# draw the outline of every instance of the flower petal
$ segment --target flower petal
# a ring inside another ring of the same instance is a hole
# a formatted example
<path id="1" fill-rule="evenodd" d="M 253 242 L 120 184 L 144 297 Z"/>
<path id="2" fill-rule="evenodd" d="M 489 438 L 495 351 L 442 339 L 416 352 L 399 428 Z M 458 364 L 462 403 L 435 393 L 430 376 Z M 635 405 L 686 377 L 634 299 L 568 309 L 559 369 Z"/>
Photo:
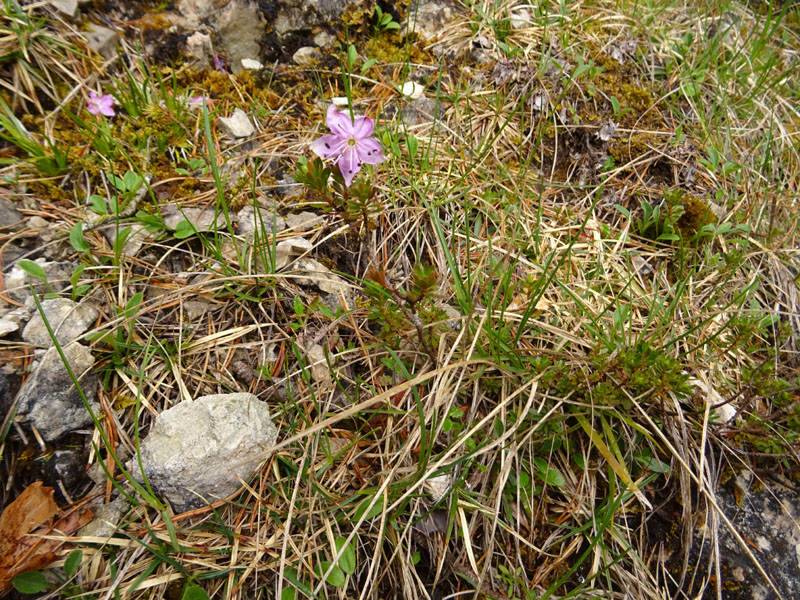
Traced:
<path id="1" fill-rule="evenodd" d="M 345 139 L 340 136 L 331 134 L 332 135 L 325 135 L 311 143 L 311 148 L 316 154 L 322 158 L 338 158 L 344 151 Z"/>
<path id="2" fill-rule="evenodd" d="M 371 136 L 374 130 L 374 121 L 370 118 L 364 116 L 360 116 L 355 119 L 353 127 L 353 133 L 355 138 L 359 140 Z"/>
<path id="3" fill-rule="evenodd" d="M 326 122 L 330 130 L 335 134 L 345 138 L 353 136 L 353 124 L 349 116 L 339 111 L 335 104 L 328 107 Z"/>
<path id="4" fill-rule="evenodd" d="M 369 137 L 367 138 L 358 140 L 356 147 L 359 160 L 363 163 L 370 164 L 378 164 L 388 160 L 382 153 L 382 148 L 379 142 L 373 137 Z"/>
<path id="5" fill-rule="evenodd" d="M 349 187 L 354 177 L 361 170 L 361 161 L 360 161 L 355 147 L 348 147 L 336 162 L 345 181 L 346 186 Z"/>

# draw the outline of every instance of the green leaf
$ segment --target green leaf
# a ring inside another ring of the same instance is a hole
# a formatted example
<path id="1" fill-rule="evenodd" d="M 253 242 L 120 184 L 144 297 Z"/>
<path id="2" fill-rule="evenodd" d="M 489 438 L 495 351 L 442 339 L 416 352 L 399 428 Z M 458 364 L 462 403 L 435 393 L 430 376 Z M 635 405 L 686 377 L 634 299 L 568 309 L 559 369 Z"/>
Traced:
<path id="1" fill-rule="evenodd" d="M 21 269 L 27 273 L 32 276 L 40 279 L 45 282 L 47 281 L 47 277 L 45 272 L 41 265 L 32 261 L 28 260 L 20 260 L 17 264 Z"/>
<path id="2" fill-rule="evenodd" d="M 50 585 L 42 573 L 38 571 L 29 571 L 15 576 L 12 581 L 13 587 L 19 592 L 25 594 L 35 594 L 50 589 Z"/>
<path id="3" fill-rule="evenodd" d="M 194 584 L 187 583 L 184 588 L 182 596 L 182 600 L 210 600 L 209 597 L 203 588 Z"/>
<path id="4" fill-rule="evenodd" d="M 143 182 L 143 178 L 135 172 L 131 171 L 127 171 L 123 179 L 123 184 L 126 191 L 132 192 L 137 191 Z"/>
<path id="5" fill-rule="evenodd" d="M 400 29 L 400 24 L 395 21 L 391 21 L 391 22 L 385 25 L 384 28 L 387 30 L 393 30 Z"/>
<path id="6" fill-rule="evenodd" d="M 340 536 L 335 539 L 336 554 L 342 553 L 341 554 L 337 564 L 346 574 L 353 574 L 356 566 L 356 556 L 352 545 L 348 545 L 345 547 L 347 541 L 345 537 Z M 342 547 L 345 550 L 342 552 Z"/>
<path id="7" fill-rule="evenodd" d="M 64 572 L 68 577 L 72 577 L 77 571 L 80 566 L 82 559 L 82 552 L 80 549 L 76 549 L 69 554 L 64 563 Z"/>
<path id="8" fill-rule="evenodd" d="M 550 467 L 546 461 L 539 457 L 534 458 L 534 462 L 536 469 L 536 475 L 547 484 L 556 487 L 563 487 L 566 485 L 566 481 L 563 475 L 557 469 Z"/>
<path id="9" fill-rule="evenodd" d="M 92 211 L 100 215 L 108 215 L 108 206 L 105 198 L 98 195 L 94 194 L 89 197 L 89 206 Z"/>
<path id="10" fill-rule="evenodd" d="M 282 588 L 281 596 L 281 600 L 296 600 L 296 589 L 292 587 Z"/>
<path id="11" fill-rule="evenodd" d="M 177 224 L 174 234 L 175 237 L 179 239 L 185 239 L 194 235 L 195 233 L 195 229 L 193 225 L 188 220 L 184 219 Z"/>
<path id="12" fill-rule="evenodd" d="M 330 584 L 336 587 L 343 587 L 346 581 L 346 577 L 343 571 L 338 566 L 334 566 L 333 568 L 326 578 L 326 581 Z M 321 561 L 318 570 L 318 575 L 321 577 L 327 572 L 331 565 L 330 561 Z"/>
<path id="13" fill-rule="evenodd" d="M 134 316 L 138 310 L 139 305 L 143 302 L 143 293 L 140 292 L 135 294 L 129 300 L 126 304 L 124 310 L 124 314 L 125 318 L 130 318 Z"/>
<path id="14" fill-rule="evenodd" d="M 384 503 L 383 499 L 377 500 L 372 507 L 368 510 L 369 505 L 373 498 L 369 496 L 362 501 L 357 508 L 354 515 L 354 520 L 358 521 L 362 519 L 362 516 L 366 521 L 382 513 Z"/>
<path id="15" fill-rule="evenodd" d="M 71 228 L 69 237 L 72 247 L 78 252 L 87 252 L 90 250 L 90 246 L 83 236 L 82 227 L 82 223 L 78 222 Z"/>
<path id="16" fill-rule="evenodd" d="M 351 71 L 357 59 L 357 51 L 354 45 L 350 44 L 348 47 L 347 56 L 348 66 Z"/>

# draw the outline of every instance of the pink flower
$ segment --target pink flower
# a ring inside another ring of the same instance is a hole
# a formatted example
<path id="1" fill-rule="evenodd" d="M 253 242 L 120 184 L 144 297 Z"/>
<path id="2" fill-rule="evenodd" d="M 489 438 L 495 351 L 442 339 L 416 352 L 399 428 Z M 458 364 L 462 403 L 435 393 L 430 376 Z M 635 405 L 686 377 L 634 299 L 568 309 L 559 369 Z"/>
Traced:
<path id="1" fill-rule="evenodd" d="M 328 109 L 326 124 L 333 133 L 323 136 L 311 144 L 311 149 L 322 158 L 336 158 L 335 164 L 338 166 L 348 188 L 355 176 L 360 171 L 362 163 L 371 164 L 378 164 L 387 160 L 377 139 L 372 136 L 374 129 L 374 121 L 368 117 L 360 116 L 353 121 L 349 117 L 341 112 L 332 104 Z"/>
<path id="2" fill-rule="evenodd" d="M 115 112 L 113 108 L 115 101 L 112 95 L 108 94 L 101 96 L 94 92 L 91 92 L 87 107 L 89 112 L 94 115 L 102 114 L 108 117 L 114 116 Z"/>

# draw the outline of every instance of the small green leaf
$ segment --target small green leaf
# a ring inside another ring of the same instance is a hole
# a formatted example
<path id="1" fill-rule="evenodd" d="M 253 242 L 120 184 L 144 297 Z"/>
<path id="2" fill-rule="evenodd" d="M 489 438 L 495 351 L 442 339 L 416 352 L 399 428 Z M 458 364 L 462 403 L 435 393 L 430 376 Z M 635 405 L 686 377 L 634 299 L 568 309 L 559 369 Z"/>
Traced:
<path id="1" fill-rule="evenodd" d="M 42 573 L 38 571 L 29 571 L 15 576 L 12 581 L 13 587 L 19 592 L 25 594 L 35 594 L 50 589 L 50 585 Z"/>
<path id="2" fill-rule="evenodd" d="M 187 583 L 184 588 L 182 596 L 182 600 L 210 600 L 209 597 L 203 588 L 194 584 Z"/>
<path id="3" fill-rule="evenodd" d="M 82 552 L 80 549 L 76 549 L 69 554 L 65 560 L 64 565 L 64 572 L 68 577 L 72 577 L 77 571 L 80 566 L 82 559 Z"/>
<path id="4" fill-rule="evenodd" d="M 548 465 L 547 461 L 539 457 L 534 458 L 534 462 L 536 469 L 536 475 L 547 484 L 556 487 L 563 487 L 566 485 L 566 481 L 563 475 L 556 469 Z"/>
<path id="5" fill-rule="evenodd" d="M 126 304 L 124 310 L 124 314 L 125 318 L 130 318 L 134 316 L 138 310 L 139 305 L 143 302 L 143 293 L 139 292 L 132 296 Z"/>
<path id="6" fill-rule="evenodd" d="M 195 228 L 188 220 L 184 219 L 178 223 L 175 230 L 174 235 L 177 239 L 185 239 L 194 235 L 195 233 Z"/>
<path id="7" fill-rule="evenodd" d="M 123 184 L 126 191 L 133 192 L 137 191 L 143 182 L 143 178 L 135 172 L 131 171 L 127 171 L 124 176 L 123 180 Z"/>
<path id="8" fill-rule="evenodd" d="M 82 227 L 82 223 L 78 222 L 71 228 L 69 239 L 72 246 L 77 252 L 87 252 L 90 250 L 90 246 L 83 236 Z"/>
<path id="9" fill-rule="evenodd" d="M 356 556 L 352 545 L 348 545 L 345 547 L 347 541 L 345 537 L 340 536 L 335 539 L 335 545 L 337 554 L 342 553 L 337 564 L 346 574 L 353 574 L 356 566 Z M 342 552 L 342 547 L 345 550 Z"/>
<path id="10" fill-rule="evenodd" d="M 346 581 L 346 577 L 343 571 L 338 566 L 334 566 L 333 568 L 326 578 L 326 581 L 330 584 L 336 587 L 343 587 Z M 327 572 L 331 565 L 330 561 L 321 561 L 318 570 L 318 575 L 321 577 Z"/>
<path id="11" fill-rule="evenodd" d="M 89 197 L 89 206 L 92 211 L 100 215 L 108 215 L 108 206 L 105 198 L 98 195 L 94 194 Z"/>
<path id="12" fill-rule="evenodd" d="M 296 600 L 296 589 L 292 587 L 282 588 L 281 596 L 281 600 Z"/>
<path id="13" fill-rule="evenodd" d="M 32 276 L 40 279 L 46 282 L 47 280 L 47 276 L 44 270 L 41 265 L 32 261 L 28 260 L 20 260 L 17 264 L 21 269 L 27 273 Z"/>
<path id="14" fill-rule="evenodd" d="M 373 498 L 370 496 L 360 503 L 355 512 L 353 520 L 358 521 L 362 519 L 362 516 L 366 521 L 382 513 L 383 508 L 383 499 L 377 500 L 372 507 L 367 510 Z"/>
<path id="15" fill-rule="evenodd" d="M 348 47 L 347 56 L 348 66 L 351 71 L 357 59 L 357 51 L 354 45 L 350 44 Z"/>
<path id="16" fill-rule="evenodd" d="M 362 65 L 361 69 L 361 73 L 363 74 L 367 72 L 377 61 L 378 60 L 374 58 L 370 58 Z"/>
<path id="17" fill-rule="evenodd" d="M 406 141 L 409 153 L 410 158 L 415 158 L 417 154 L 418 150 L 418 142 L 417 138 L 413 135 L 409 134 Z"/>

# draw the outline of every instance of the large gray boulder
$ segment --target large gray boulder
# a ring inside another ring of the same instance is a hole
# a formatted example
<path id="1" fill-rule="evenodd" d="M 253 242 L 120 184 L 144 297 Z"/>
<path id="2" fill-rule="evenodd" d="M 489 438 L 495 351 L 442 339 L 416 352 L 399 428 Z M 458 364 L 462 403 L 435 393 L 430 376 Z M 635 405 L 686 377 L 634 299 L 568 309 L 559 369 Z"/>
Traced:
<path id="1" fill-rule="evenodd" d="M 56 348 L 50 348 L 20 392 L 17 411 L 25 420 L 35 426 L 45 441 L 53 441 L 66 433 L 86 426 L 92 423 L 92 419 L 60 358 Z M 95 414 L 101 409 L 95 401 L 97 386 L 97 377 L 90 371 L 95 361 L 89 349 L 76 342 L 63 348 L 64 353 L 75 375 L 79 378 L 81 386 Z"/>
<path id="2" fill-rule="evenodd" d="M 248 480 L 271 451 L 277 436 L 277 429 L 271 420 L 267 404 L 248 393 L 206 395 L 193 401 L 185 401 L 161 413 L 141 446 L 142 467 L 150 485 L 158 492 L 166 497 L 176 512 L 183 512 L 215 502 L 235 492 L 240 486 L 240 480 Z M 135 469 L 141 477 L 137 464 Z"/>

